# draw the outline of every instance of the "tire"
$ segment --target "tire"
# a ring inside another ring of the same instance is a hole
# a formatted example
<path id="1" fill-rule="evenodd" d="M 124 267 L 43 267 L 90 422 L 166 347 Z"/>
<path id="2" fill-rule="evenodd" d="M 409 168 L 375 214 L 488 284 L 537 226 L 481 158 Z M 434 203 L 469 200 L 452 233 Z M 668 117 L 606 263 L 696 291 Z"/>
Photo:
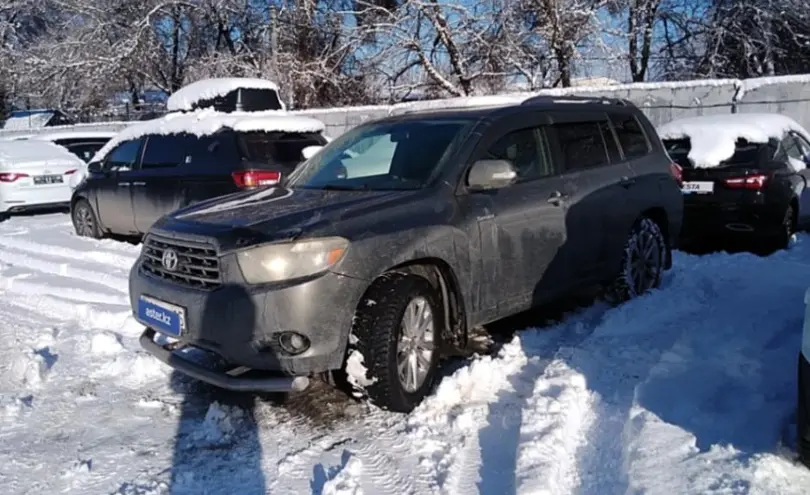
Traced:
<path id="1" fill-rule="evenodd" d="M 85 199 L 79 199 L 71 209 L 71 217 L 76 234 L 83 237 L 88 237 L 100 240 L 103 236 L 99 227 L 97 218 L 90 205 Z"/>
<path id="2" fill-rule="evenodd" d="M 373 404 L 383 409 L 405 413 L 412 411 L 431 390 L 439 368 L 443 314 L 439 296 L 429 282 L 422 277 L 400 273 L 391 273 L 382 277 L 373 284 L 362 301 L 356 313 L 347 354 L 349 362 L 356 350 L 361 354 L 366 371 L 365 377 L 351 379 L 347 364 L 343 373 L 350 384 L 354 395 L 364 397 Z M 424 361 L 420 367 L 417 358 L 413 358 L 418 367 L 426 370 L 421 380 L 410 381 L 410 387 L 404 382 L 408 382 L 398 370 L 400 344 L 408 350 L 410 344 L 401 342 L 407 323 L 406 312 L 421 304 L 429 308 L 432 321 L 432 352 L 426 357 L 426 350 L 415 349 L 410 351 L 412 356 L 421 355 Z"/>
<path id="3" fill-rule="evenodd" d="M 648 217 L 642 217 L 634 225 L 624 245 L 622 258 L 619 271 L 615 278 L 609 282 L 606 293 L 608 300 L 616 304 L 625 302 L 660 286 L 665 268 L 667 256 L 667 246 L 665 238 L 658 224 Z M 646 253 L 646 257 L 638 257 Z M 646 260 L 642 264 L 640 260 Z"/>
<path id="4" fill-rule="evenodd" d="M 791 203 L 786 209 L 782 219 L 778 233 L 772 238 L 772 246 L 774 250 L 780 250 L 789 248 L 792 236 L 795 232 L 795 209 Z"/>

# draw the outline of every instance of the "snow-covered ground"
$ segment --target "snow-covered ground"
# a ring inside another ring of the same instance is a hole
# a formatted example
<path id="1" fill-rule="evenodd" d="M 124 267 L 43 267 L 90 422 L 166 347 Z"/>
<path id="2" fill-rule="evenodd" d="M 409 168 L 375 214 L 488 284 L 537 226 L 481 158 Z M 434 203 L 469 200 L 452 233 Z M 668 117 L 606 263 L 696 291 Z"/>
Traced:
<path id="1" fill-rule="evenodd" d="M 526 493 L 568 494 L 807 493 L 810 472 L 796 465 L 787 446 L 795 401 L 796 356 L 799 349 L 804 290 L 810 283 L 810 235 L 801 235 L 792 250 L 764 259 L 749 254 L 692 256 L 676 252 L 675 267 L 660 290 L 618 308 L 591 307 L 543 329 L 522 331 L 494 356 L 474 359 L 447 376 L 430 399 L 408 417 L 376 411 L 322 387 L 283 402 L 218 391 L 172 375 L 163 365 L 140 350 L 137 340 L 142 328 L 131 318 L 127 297 L 127 274 L 140 248 L 114 241 L 96 241 L 74 237 L 66 214 L 14 217 L 0 228 L 0 493 L 150 494 L 157 493 L 295 494 Z"/>

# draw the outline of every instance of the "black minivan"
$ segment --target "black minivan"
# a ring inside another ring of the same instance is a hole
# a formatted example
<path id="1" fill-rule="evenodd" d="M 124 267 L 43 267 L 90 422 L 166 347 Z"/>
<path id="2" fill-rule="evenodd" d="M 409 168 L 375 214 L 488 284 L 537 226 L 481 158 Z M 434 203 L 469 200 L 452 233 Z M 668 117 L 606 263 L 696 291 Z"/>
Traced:
<path id="1" fill-rule="evenodd" d="M 109 235 L 141 237 L 160 216 L 203 200 L 252 188 L 278 184 L 305 159 L 304 150 L 311 146 L 324 146 L 328 140 L 322 135 L 323 125 L 320 121 L 293 116 L 284 116 L 270 120 L 274 125 L 258 130 L 242 130 L 245 126 L 223 127 L 211 134 L 201 135 L 193 128 L 174 133 L 166 133 L 155 127 L 152 133 L 126 133 L 126 137 L 117 137 L 109 151 L 88 164 L 87 176 L 74 190 L 71 201 L 71 216 L 77 235 L 99 238 Z M 288 120 L 294 125 L 285 126 L 279 122 Z"/>

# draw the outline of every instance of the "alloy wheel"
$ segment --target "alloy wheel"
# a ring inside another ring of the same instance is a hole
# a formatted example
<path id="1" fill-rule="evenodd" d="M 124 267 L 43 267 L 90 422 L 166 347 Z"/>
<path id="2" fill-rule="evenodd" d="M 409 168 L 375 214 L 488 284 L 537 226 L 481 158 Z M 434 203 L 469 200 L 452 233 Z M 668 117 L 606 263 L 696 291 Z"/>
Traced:
<path id="1" fill-rule="evenodd" d="M 657 238 L 650 232 L 643 230 L 635 237 L 635 241 L 632 243 L 630 253 L 629 280 L 633 289 L 637 295 L 641 294 L 654 287 L 662 264 L 662 253 Z"/>
<path id="2" fill-rule="evenodd" d="M 397 369 L 400 383 L 407 392 L 414 393 L 422 386 L 430 370 L 434 351 L 435 321 L 434 313 L 427 299 L 420 296 L 411 300 L 405 310 L 400 325 L 400 337 L 397 348 Z"/>
<path id="3" fill-rule="evenodd" d="M 80 236 L 92 237 L 95 230 L 95 223 L 91 213 L 88 207 L 82 205 L 75 210 L 74 217 L 74 223 L 76 229 Z"/>

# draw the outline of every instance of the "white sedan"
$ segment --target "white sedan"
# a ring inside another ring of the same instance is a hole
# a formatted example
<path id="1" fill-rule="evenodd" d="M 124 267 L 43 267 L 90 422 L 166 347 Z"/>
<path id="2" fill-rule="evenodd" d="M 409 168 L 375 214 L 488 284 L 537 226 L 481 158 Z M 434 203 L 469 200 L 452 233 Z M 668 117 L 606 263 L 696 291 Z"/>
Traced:
<path id="1" fill-rule="evenodd" d="M 85 165 L 81 159 L 61 146 L 46 141 L 34 140 L 0 141 L 0 221 L 12 213 L 51 208 L 68 207 L 72 191 L 69 183 L 70 177 Z"/>

